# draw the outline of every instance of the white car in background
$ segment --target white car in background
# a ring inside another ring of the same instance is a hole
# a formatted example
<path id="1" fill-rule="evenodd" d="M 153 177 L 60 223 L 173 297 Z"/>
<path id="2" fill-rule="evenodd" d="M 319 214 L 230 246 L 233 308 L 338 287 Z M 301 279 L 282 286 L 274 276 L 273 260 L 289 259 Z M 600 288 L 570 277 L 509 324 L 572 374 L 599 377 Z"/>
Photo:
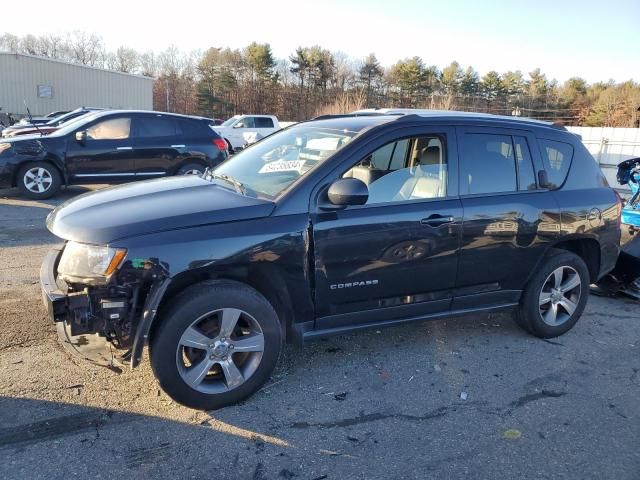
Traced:
<path id="1" fill-rule="evenodd" d="M 237 115 L 228 119 L 222 125 L 210 127 L 217 133 L 228 143 L 230 151 L 240 149 L 247 145 L 255 142 L 274 132 L 292 124 L 294 122 L 284 122 L 280 123 L 276 117 L 271 115 Z"/>

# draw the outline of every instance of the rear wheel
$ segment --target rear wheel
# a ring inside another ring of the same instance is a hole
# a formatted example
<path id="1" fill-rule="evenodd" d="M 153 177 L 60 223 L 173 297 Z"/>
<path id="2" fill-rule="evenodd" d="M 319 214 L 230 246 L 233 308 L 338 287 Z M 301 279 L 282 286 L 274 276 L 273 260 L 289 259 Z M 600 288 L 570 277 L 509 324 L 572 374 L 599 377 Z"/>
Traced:
<path id="1" fill-rule="evenodd" d="M 517 316 L 518 324 L 534 335 L 543 338 L 549 338 L 559 336 L 571 329 L 579 319 L 586 305 L 589 292 L 589 272 L 582 258 L 571 252 L 559 250 L 546 260 L 525 289 Z"/>
<path id="2" fill-rule="evenodd" d="M 177 173 L 178 175 L 191 174 L 199 175 L 205 172 L 205 168 L 203 165 L 195 163 L 190 163 L 180 167 Z"/>
<path id="3" fill-rule="evenodd" d="M 176 401 L 188 407 L 207 410 L 216 409 L 239 402 L 253 393 L 268 379 L 277 362 L 281 348 L 282 338 L 279 320 L 273 308 L 267 300 L 255 290 L 241 283 L 229 281 L 202 282 L 187 289 L 176 297 L 160 320 L 160 324 L 151 341 L 151 362 L 154 373 L 164 391 Z"/>
<path id="4" fill-rule="evenodd" d="M 44 162 L 35 162 L 24 166 L 19 170 L 16 181 L 17 185 L 24 195 L 33 199 L 47 199 L 54 195 L 59 189 L 61 185 L 61 177 L 59 171 L 51 164 Z"/>

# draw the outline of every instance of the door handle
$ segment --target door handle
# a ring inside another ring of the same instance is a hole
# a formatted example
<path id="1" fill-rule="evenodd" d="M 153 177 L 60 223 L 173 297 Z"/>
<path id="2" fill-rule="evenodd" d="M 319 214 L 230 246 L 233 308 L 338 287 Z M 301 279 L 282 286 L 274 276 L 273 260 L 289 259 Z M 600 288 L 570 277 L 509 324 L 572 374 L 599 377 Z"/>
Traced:
<path id="1" fill-rule="evenodd" d="M 178 144 L 174 145 L 171 145 L 171 148 L 185 148 L 185 145 L 183 144 Z"/>
<path id="2" fill-rule="evenodd" d="M 421 219 L 420 222 L 423 225 L 427 225 L 432 227 L 436 227 L 454 222 L 454 217 L 449 215 L 432 214 L 429 217 Z"/>
<path id="3" fill-rule="evenodd" d="M 121 151 L 124 150 L 132 150 L 132 147 L 130 146 L 128 146 L 123 147 L 117 147 L 117 150 Z"/>

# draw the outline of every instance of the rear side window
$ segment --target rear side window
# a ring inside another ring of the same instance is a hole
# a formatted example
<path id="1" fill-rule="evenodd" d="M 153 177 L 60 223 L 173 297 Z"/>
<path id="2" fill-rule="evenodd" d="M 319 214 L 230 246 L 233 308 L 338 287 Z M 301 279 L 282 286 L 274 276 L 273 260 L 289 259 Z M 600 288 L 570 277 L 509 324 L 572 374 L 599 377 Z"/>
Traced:
<path id="1" fill-rule="evenodd" d="M 146 118 L 138 118 L 138 137 L 170 137 L 178 135 L 177 127 L 173 119 L 161 117 L 150 117 Z"/>
<path id="2" fill-rule="evenodd" d="M 540 147 L 544 166 L 547 173 L 548 181 L 552 184 L 552 188 L 556 188 L 562 185 L 566 179 L 574 152 L 573 147 L 569 144 L 552 140 L 538 139 Z"/>
<path id="3" fill-rule="evenodd" d="M 461 194 L 474 194 L 512 192 L 517 190 L 517 178 L 513 144 L 511 136 L 490 134 L 464 134 L 461 138 L 460 146 L 461 152 Z"/>
<path id="4" fill-rule="evenodd" d="M 261 117 L 255 117 L 255 128 L 274 128 L 273 120 L 271 118 Z"/>

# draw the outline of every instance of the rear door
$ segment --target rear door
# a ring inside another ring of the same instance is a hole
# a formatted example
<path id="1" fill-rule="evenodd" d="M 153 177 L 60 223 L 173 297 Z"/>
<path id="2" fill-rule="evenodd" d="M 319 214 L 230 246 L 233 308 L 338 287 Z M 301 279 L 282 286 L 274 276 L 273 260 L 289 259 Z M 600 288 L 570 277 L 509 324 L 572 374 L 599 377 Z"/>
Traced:
<path id="1" fill-rule="evenodd" d="M 453 309 L 488 306 L 517 302 L 524 284 L 542 256 L 548 243 L 560 235 L 559 209 L 551 194 L 537 185 L 535 173 L 542 168 L 535 138 L 529 131 L 494 128 L 465 127 L 457 129 L 460 165 L 460 175 L 459 182 L 464 218 L 454 305 Z"/>
<path id="2" fill-rule="evenodd" d="M 105 118 L 101 117 L 88 125 L 82 127 L 78 131 L 86 130 L 86 141 L 78 142 L 75 137 L 75 132 L 69 135 L 67 141 L 66 164 L 69 177 L 73 183 L 89 182 L 94 183 L 103 181 L 109 183 L 131 180 L 135 176 L 132 131 L 132 117 L 128 115 L 116 115 Z"/>
<path id="3" fill-rule="evenodd" d="M 312 217 L 314 235 L 315 261 L 316 329 L 329 329 L 382 321 L 390 321 L 447 311 L 450 307 L 455 283 L 462 214 L 462 209 L 457 194 L 455 161 L 456 149 L 453 129 L 434 127 L 414 127 L 397 131 L 396 138 L 390 138 L 362 155 L 355 164 L 346 165 L 340 176 L 358 178 L 368 185 L 370 194 L 368 204 L 327 211 L 318 206 Z"/>
<path id="4" fill-rule="evenodd" d="M 150 178 L 173 174 L 182 157 L 188 149 L 177 121 L 173 117 L 160 114 L 147 114 L 134 117 L 135 134 L 134 145 L 134 165 L 137 177 Z"/>

